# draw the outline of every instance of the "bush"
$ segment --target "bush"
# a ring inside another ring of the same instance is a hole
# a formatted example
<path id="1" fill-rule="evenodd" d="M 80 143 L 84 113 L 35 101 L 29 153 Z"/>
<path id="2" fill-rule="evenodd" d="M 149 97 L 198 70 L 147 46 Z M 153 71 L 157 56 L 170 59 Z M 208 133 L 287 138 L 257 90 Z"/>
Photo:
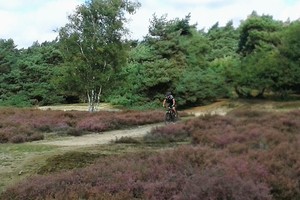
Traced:
<path id="1" fill-rule="evenodd" d="M 14 135 L 8 140 L 12 143 L 24 143 L 26 140 L 26 136 L 22 134 L 16 134 L 18 135 Z"/>
<path id="2" fill-rule="evenodd" d="M 126 137 L 122 137 L 115 140 L 115 143 L 119 143 L 132 144 L 137 144 L 142 143 L 140 141 L 134 138 L 125 136 Z"/>
<path id="3" fill-rule="evenodd" d="M 178 142 L 186 140 L 190 135 L 190 130 L 188 130 L 189 128 L 186 124 L 182 123 L 177 123 L 179 124 L 171 124 L 166 126 L 158 127 L 157 127 L 153 129 L 145 136 L 144 137 L 144 141 L 148 143 L 158 142 L 161 143 Z"/>
<path id="4" fill-rule="evenodd" d="M 41 133 L 34 133 L 28 137 L 27 140 L 28 141 L 34 141 L 43 140 L 44 139 L 44 135 Z"/>
<path id="5" fill-rule="evenodd" d="M 21 95 L 17 95 L 11 96 L 8 98 L 4 100 L 0 100 L 0 104 L 1 106 L 5 106 L 22 107 L 30 107 L 31 105 L 29 98 L 25 95 L 19 94 Z"/>
<path id="6" fill-rule="evenodd" d="M 213 167 L 215 168 L 208 169 L 198 173 L 193 174 L 188 180 L 185 185 L 181 194 L 176 199 L 187 199 L 191 200 L 206 199 L 217 199 L 250 200 L 256 199 L 259 200 L 272 200 L 268 186 L 264 183 L 256 182 L 251 179 L 248 180 L 236 174 L 232 174 L 227 172 L 223 169 L 218 167 Z"/>
<path id="7" fill-rule="evenodd" d="M 66 132 L 67 135 L 74 136 L 80 136 L 84 135 L 85 132 L 76 128 L 69 128 Z"/>

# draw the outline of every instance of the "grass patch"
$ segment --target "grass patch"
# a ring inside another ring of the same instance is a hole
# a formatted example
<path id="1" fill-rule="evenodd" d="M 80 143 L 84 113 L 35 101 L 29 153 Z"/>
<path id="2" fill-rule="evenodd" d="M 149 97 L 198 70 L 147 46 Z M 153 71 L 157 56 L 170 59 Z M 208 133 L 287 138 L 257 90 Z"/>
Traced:
<path id="1" fill-rule="evenodd" d="M 38 168 L 43 162 L 47 156 L 47 154 L 51 154 L 57 150 L 53 147 L 44 145 L 35 145 L 28 143 L 21 144 L 0 144 L 0 166 L 1 170 L 0 175 L 0 193 L 4 191 L 7 186 L 19 181 L 35 173 Z"/>
<path id="2" fill-rule="evenodd" d="M 57 155 L 50 157 L 46 160 L 46 164 L 44 166 L 40 167 L 37 173 L 40 174 L 45 174 L 62 171 L 66 171 L 72 169 L 81 168 L 91 164 L 98 158 L 104 155 L 100 154 L 95 154 L 86 152 L 82 152 L 70 151 L 72 152 L 68 152 L 61 155 Z"/>
<path id="3" fill-rule="evenodd" d="M 0 145 L 0 149 L 1 153 L 5 153 L 5 154 L 9 153 L 13 154 L 24 153 L 33 153 L 31 152 L 38 153 L 42 153 L 46 151 L 50 151 L 54 149 L 53 148 L 52 146 L 38 145 L 36 145 L 28 143 L 23 143 L 25 144 L 2 144 Z"/>

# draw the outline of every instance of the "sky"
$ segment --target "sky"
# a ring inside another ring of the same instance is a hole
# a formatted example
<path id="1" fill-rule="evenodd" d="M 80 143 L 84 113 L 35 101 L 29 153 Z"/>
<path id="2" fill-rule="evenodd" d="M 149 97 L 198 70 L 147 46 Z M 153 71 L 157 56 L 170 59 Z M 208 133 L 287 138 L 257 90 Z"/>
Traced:
<path id="1" fill-rule="evenodd" d="M 300 19 L 300 0 L 138 0 L 141 4 L 135 15 L 130 16 L 131 20 L 128 26 L 131 32 L 131 39 L 142 39 L 148 32 L 148 28 L 154 13 L 158 17 L 167 14 L 167 19 L 170 20 L 177 18 L 181 19 L 190 14 L 191 16 L 190 24 L 197 24 L 198 29 L 208 29 L 218 21 L 220 26 L 224 26 L 228 21 L 232 20 L 235 26 L 239 25 L 241 20 L 245 20 L 249 14 L 255 11 L 260 15 L 264 14 L 273 16 L 275 20 L 287 21 L 288 19 L 292 21 Z M 13 39 L 18 48 L 27 48 L 37 41 L 40 43 L 54 40 L 57 36 L 57 32 L 53 31 L 64 26 L 68 21 L 67 16 L 73 13 L 78 5 L 83 4 L 86 0 L 0 0 L 0 39 Z"/>

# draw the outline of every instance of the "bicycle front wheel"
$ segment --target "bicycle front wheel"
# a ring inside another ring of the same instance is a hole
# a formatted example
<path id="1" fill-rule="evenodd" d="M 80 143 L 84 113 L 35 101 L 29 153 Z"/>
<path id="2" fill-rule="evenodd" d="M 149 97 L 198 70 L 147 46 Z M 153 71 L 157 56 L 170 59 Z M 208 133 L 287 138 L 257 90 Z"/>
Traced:
<path id="1" fill-rule="evenodd" d="M 170 112 L 166 112 L 165 117 L 165 123 L 167 124 L 171 122 L 172 122 L 172 116 Z"/>

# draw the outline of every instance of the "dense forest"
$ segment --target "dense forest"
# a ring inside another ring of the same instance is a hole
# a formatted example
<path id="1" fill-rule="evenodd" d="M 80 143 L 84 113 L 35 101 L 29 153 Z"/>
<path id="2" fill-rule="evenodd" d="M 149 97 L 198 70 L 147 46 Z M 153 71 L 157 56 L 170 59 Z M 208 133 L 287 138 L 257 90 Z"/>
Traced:
<path id="1" fill-rule="evenodd" d="M 26 49 L 18 49 L 12 39 L 0 39 L 0 106 L 30 106 L 66 103 L 89 102 L 90 110 L 94 110 L 98 103 L 104 101 L 119 105 L 130 107 L 137 106 L 154 107 L 159 105 L 166 91 L 171 91 L 176 97 L 179 106 L 191 106 L 197 104 L 204 104 L 220 98 L 262 98 L 269 94 L 284 98 L 290 94 L 300 94 L 300 21 L 279 21 L 268 15 L 259 15 L 254 11 L 235 28 L 231 20 L 224 26 L 219 26 L 218 21 L 207 30 L 198 30 L 197 25 L 190 23 L 190 13 L 183 19 L 176 18 L 168 21 L 167 15 L 159 16 L 154 15 L 150 22 L 147 35 L 140 41 L 134 41 L 126 39 L 129 33 L 125 26 L 128 14 L 133 14 L 141 5 L 135 2 L 115 0 L 91 0 L 79 6 L 68 18 L 68 23 L 57 30 L 58 36 L 55 40 L 41 43 L 36 42 Z"/>

